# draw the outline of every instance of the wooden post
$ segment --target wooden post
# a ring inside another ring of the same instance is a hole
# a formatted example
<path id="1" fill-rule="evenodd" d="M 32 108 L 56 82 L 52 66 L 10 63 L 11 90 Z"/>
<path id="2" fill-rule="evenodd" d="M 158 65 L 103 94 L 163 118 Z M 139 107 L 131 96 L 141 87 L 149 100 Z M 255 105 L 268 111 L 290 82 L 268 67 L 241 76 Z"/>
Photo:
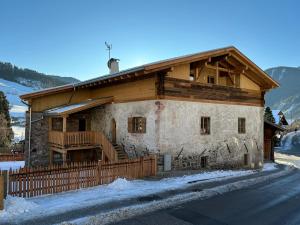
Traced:
<path id="1" fill-rule="evenodd" d="M 3 210 L 4 208 L 4 176 L 2 175 L 0 175 L 0 210 Z"/>
<path id="2" fill-rule="evenodd" d="M 216 85 L 220 84 L 219 83 L 219 64 L 217 61 L 216 66 Z"/>
<path id="3" fill-rule="evenodd" d="M 66 132 L 67 130 L 67 118 L 65 115 L 63 118 L 63 132 Z"/>
<path id="4" fill-rule="evenodd" d="M 8 186 L 8 180 L 9 174 L 8 176 L 8 171 L 3 171 L 4 183 L 4 196 L 5 200 L 8 192 L 7 188 Z"/>
<path id="5" fill-rule="evenodd" d="M 67 152 L 66 150 L 63 154 L 62 152 L 63 164 L 64 165 L 66 165 L 67 156 Z"/>
<path id="6" fill-rule="evenodd" d="M 141 176 L 139 177 L 144 177 L 144 157 L 140 157 L 140 166 Z"/>
<path id="7" fill-rule="evenodd" d="M 53 150 L 49 150 L 49 164 L 52 165 L 53 163 Z"/>

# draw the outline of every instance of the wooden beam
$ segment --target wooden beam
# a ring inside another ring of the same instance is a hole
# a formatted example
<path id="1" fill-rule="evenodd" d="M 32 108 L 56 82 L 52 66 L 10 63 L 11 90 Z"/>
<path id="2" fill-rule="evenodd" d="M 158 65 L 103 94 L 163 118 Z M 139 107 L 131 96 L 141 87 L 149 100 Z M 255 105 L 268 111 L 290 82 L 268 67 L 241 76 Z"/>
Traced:
<path id="1" fill-rule="evenodd" d="M 66 132 L 67 130 L 67 118 L 65 115 L 63 118 L 63 132 Z"/>
<path id="2" fill-rule="evenodd" d="M 216 85 L 220 84 L 219 83 L 219 64 L 220 63 L 216 62 Z"/>

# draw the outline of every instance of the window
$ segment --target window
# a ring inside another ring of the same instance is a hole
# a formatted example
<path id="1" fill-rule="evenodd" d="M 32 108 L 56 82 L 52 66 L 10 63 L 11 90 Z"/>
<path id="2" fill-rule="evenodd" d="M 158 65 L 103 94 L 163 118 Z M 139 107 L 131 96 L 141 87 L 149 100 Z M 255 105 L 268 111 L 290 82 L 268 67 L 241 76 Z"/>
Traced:
<path id="1" fill-rule="evenodd" d="M 128 132 L 131 133 L 146 133 L 146 118 L 142 117 L 130 117 L 132 118 L 128 118 Z"/>
<path id="2" fill-rule="evenodd" d="M 208 156 L 205 156 L 201 157 L 201 168 L 206 168 L 208 164 Z"/>
<path id="3" fill-rule="evenodd" d="M 244 118 L 238 118 L 238 133 L 246 133 L 246 119 Z"/>
<path id="4" fill-rule="evenodd" d="M 214 84 L 215 84 L 215 80 L 214 76 L 208 76 L 207 79 L 207 83 Z"/>
<path id="5" fill-rule="evenodd" d="M 210 134 L 210 117 L 201 117 L 201 134 L 205 135 L 206 134 Z"/>

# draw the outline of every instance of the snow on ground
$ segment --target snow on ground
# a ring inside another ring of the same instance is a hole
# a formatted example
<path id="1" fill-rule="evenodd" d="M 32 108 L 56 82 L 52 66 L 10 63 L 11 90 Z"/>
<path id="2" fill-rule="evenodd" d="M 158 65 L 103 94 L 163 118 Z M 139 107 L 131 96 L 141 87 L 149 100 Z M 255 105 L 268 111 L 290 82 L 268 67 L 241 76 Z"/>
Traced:
<path id="1" fill-rule="evenodd" d="M 68 225 L 66 224 L 79 225 L 83 224 L 88 225 L 101 225 L 108 224 L 131 218 L 137 216 L 152 212 L 169 207 L 173 207 L 182 204 L 195 200 L 200 199 L 207 199 L 220 194 L 224 194 L 231 191 L 239 190 L 246 187 L 277 178 L 288 174 L 291 170 L 287 168 L 287 169 L 281 171 L 267 176 L 260 176 L 260 177 L 243 180 L 214 187 L 209 189 L 205 189 L 200 192 L 190 192 L 177 195 L 161 200 L 156 201 L 152 201 L 148 203 L 140 204 L 133 205 L 125 207 L 121 207 L 116 209 L 104 212 L 101 212 L 97 215 L 84 217 L 70 221 L 64 222 L 60 225 Z"/>
<path id="2" fill-rule="evenodd" d="M 300 157 L 295 155 L 285 154 L 280 153 L 276 152 L 275 153 L 275 159 L 276 163 L 277 163 L 293 166 L 300 169 Z"/>
<path id="3" fill-rule="evenodd" d="M 33 218 L 37 216 L 50 215 L 56 215 L 56 214 L 83 208 L 95 205 L 100 205 L 112 201 L 120 201 L 125 199 L 139 197 L 165 191 L 179 189 L 192 185 L 187 182 L 196 181 L 208 182 L 207 179 L 214 180 L 222 180 L 234 177 L 239 177 L 257 173 L 257 171 L 251 170 L 234 170 L 223 171 L 218 171 L 204 172 L 197 174 L 179 177 L 165 178 L 157 181 L 141 180 L 137 180 L 127 181 L 129 180 L 119 178 L 110 184 L 72 191 L 51 195 L 47 195 L 26 199 L 15 197 L 14 198 L 10 197 L 5 201 L 5 209 L 0 212 L 0 219 L 9 223 L 9 221 L 17 221 L 23 219 Z M 276 167 L 268 164 L 262 171 L 276 169 Z"/>
<path id="4" fill-rule="evenodd" d="M 21 167 L 21 168 L 24 167 L 25 163 L 24 161 L 6 161 L 4 162 L 0 162 L 0 170 L 18 169 Z"/>

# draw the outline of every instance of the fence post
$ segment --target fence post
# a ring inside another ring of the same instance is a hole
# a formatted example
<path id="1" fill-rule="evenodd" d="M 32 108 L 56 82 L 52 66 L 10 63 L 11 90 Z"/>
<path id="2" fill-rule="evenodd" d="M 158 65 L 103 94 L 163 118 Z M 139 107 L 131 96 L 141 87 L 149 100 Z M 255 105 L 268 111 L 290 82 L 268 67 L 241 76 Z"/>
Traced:
<path id="1" fill-rule="evenodd" d="M 143 169 L 144 165 L 144 157 L 140 157 L 140 166 L 141 176 L 139 177 L 144 177 L 144 167 Z"/>
<path id="2" fill-rule="evenodd" d="M 3 210 L 4 208 L 4 176 L 2 175 L 0 175 L 0 210 Z"/>
<path id="3" fill-rule="evenodd" d="M 7 169 L 6 171 L 3 171 L 3 176 L 4 182 L 3 186 L 4 184 L 4 198 L 6 198 L 8 191 L 7 189 L 9 180 L 8 181 L 9 178 Z"/>
<path id="4" fill-rule="evenodd" d="M 101 177 L 101 173 L 102 161 L 100 160 L 98 161 L 97 172 L 97 184 L 100 185 L 101 185 L 102 182 L 100 181 L 102 180 Z"/>
<path id="5" fill-rule="evenodd" d="M 157 155 L 154 155 L 154 163 L 153 161 L 154 174 L 152 175 L 156 176 L 157 174 Z"/>

